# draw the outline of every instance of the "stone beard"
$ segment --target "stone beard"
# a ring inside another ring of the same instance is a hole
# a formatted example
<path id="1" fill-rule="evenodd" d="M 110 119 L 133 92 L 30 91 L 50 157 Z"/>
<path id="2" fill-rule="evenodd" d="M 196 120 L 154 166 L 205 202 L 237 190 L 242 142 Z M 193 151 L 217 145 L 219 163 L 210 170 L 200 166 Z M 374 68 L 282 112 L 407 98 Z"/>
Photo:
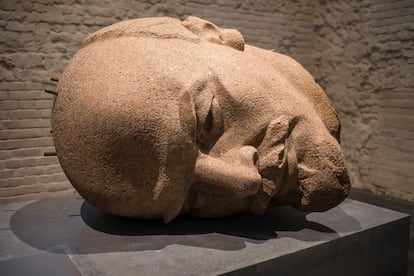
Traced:
<path id="1" fill-rule="evenodd" d="M 287 56 L 244 44 L 243 36 L 236 30 L 222 29 L 207 21 L 194 17 L 181 21 L 177 19 L 162 17 L 126 21 L 103 28 L 85 39 L 82 46 L 59 79 L 52 115 L 52 127 L 57 155 L 67 176 L 77 191 L 90 203 L 109 213 L 122 216 L 153 219 L 161 218 L 167 223 L 182 212 L 201 217 L 220 217 L 245 212 L 261 214 L 270 206 L 289 204 L 301 210 L 323 211 L 336 206 L 349 194 L 350 183 L 339 143 L 340 123 L 327 97 L 309 73 L 299 64 Z"/>

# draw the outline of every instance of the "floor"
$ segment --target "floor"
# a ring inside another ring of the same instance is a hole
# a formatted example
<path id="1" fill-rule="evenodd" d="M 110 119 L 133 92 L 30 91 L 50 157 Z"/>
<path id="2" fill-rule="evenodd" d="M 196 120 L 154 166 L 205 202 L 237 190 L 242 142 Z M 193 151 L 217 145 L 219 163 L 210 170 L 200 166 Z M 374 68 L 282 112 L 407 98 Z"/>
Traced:
<path id="1" fill-rule="evenodd" d="M 338 238 L 351 236 L 365 229 L 373 229 L 393 216 L 401 216 L 383 209 L 378 217 L 375 208 L 350 200 L 325 213 L 302 213 L 285 206 L 268 212 L 264 217 L 242 216 L 218 220 L 196 220 L 183 217 L 174 222 L 166 228 L 164 224 L 144 221 L 124 219 L 104 214 L 84 201 L 79 195 L 70 197 L 21 202 L 0 205 L 0 275 L 98 275 L 147 270 L 147 275 L 161 275 L 168 271 L 170 275 L 181 275 L 180 268 L 188 266 L 200 271 L 211 269 L 213 275 L 233 261 L 235 267 L 270 254 L 274 257 L 275 247 L 281 255 L 317 246 Z M 365 191 L 354 190 L 350 197 L 357 200 L 414 215 L 414 208 L 413 204 L 386 197 L 377 196 Z M 408 275 L 413 275 L 413 222 L 411 219 L 409 270 Z M 369 211 L 364 214 L 361 210 Z"/>
<path id="2" fill-rule="evenodd" d="M 409 249 L 408 264 L 408 271 L 407 275 L 414 275 L 414 203 L 409 202 L 397 199 L 383 195 L 376 195 L 371 192 L 366 190 L 352 189 L 351 191 L 350 198 L 371 204 L 408 214 L 411 216 L 410 225 Z"/>

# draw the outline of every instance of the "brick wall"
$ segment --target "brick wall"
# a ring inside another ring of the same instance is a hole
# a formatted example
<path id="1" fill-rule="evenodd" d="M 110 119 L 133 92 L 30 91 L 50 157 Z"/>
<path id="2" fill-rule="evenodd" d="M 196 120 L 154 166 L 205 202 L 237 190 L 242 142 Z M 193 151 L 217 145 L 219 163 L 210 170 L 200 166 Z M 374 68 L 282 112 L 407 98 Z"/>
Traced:
<path id="1" fill-rule="evenodd" d="M 368 189 L 379 194 L 385 194 L 414 202 L 414 33 L 414 1 L 410 0 L 375 0 L 327 1 L 321 0 L 315 2 L 313 67 L 314 75 L 333 102 L 343 124 L 342 140 L 351 175 L 353 186 Z"/>
<path id="2" fill-rule="evenodd" d="M 89 34 L 103 27 L 122 20 L 154 16 L 170 16 L 183 19 L 189 15 L 199 16 L 212 21 L 221 26 L 239 29 L 243 33 L 247 43 L 289 54 L 293 56 L 305 65 L 310 67 L 312 62 L 309 52 L 312 45 L 312 31 L 313 10 L 312 1 L 270 1 L 226 1 L 222 0 L 210 1 L 195 0 L 191 1 L 116 1 L 102 0 L 80 1 L 71 0 L 57 1 L 48 0 L 14 1 L 1 0 L 0 5 L 0 30 L 1 34 L 0 75 L 0 203 L 4 202 L 71 193 L 72 189 L 60 167 L 56 157 L 45 157 L 43 153 L 54 151 L 52 138 L 50 132 L 50 110 L 52 103 L 52 95 L 43 92 L 44 88 L 54 90 L 54 84 L 49 78 L 58 76 L 79 47 L 82 40 Z"/>
<path id="3" fill-rule="evenodd" d="M 169 1 L 156 0 L 138 1 L 127 0 L 115 1 L 50 0 L 14 1 L 1 0 L 0 5 L 0 44 L 0 202 L 70 193 L 71 189 L 55 157 L 44 157 L 43 153 L 53 151 L 53 143 L 50 133 L 50 111 L 52 96 L 42 91 L 46 88 L 53 90 L 54 86 L 49 77 L 59 76 L 64 67 L 77 50 L 82 40 L 86 35 L 112 23 L 127 19 L 154 16 L 170 16 L 183 19 L 188 15 L 194 15 L 210 20 L 223 27 L 236 28 L 242 32 L 247 43 L 287 54 L 295 58 L 311 71 L 330 97 L 343 123 L 343 146 L 354 187 L 359 187 L 401 198 L 414 201 L 414 188 L 412 182 L 414 175 L 414 72 L 414 2 L 410 0 L 361 0 L 342 1 L 310 0 L 296 1 L 285 0 L 235 1 L 213 0 Z"/>

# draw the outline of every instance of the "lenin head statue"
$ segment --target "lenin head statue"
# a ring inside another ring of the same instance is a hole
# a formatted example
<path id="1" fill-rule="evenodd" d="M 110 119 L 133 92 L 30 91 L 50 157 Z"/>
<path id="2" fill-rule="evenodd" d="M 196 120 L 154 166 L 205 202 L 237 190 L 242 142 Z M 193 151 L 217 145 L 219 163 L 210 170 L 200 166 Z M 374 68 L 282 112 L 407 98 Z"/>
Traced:
<path id="1" fill-rule="evenodd" d="M 339 142 L 340 125 L 337 115 L 323 91 L 308 72 L 299 64 L 287 56 L 245 44 L 242 36 L 237 30 L 220 28 L 210 22 L 191 16 L 184 21 L 164 17 L 124 21 L 99 30 L 85 39 L 81 48 L 60 76 L 52 116 L 52 128 L 57 155 L 68 178 L 76 189 L 87 201 L 106 212 L 123 216 L 153 219 L 161 218 L 167 223 L 182 212 L 201 217 L 219 217 L 244 212 L 261 214 L 270 206 L 287 204 L 302 210 L 324 211 L 340 203 L 349 194 L 350 184 Z"/>

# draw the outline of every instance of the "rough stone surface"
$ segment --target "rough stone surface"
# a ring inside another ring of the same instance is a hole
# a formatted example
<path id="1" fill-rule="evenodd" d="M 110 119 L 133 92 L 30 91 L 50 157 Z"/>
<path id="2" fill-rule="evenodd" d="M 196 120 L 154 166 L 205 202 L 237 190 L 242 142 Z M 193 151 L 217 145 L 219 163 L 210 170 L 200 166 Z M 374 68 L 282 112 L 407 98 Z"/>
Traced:
<path id="1" fill-rule="evenodd" d="M 221 217 L 249 211 L 256 214 L 263 214 L 269 205 L 289 204 L 300 209 L 312 211 L 324 211 L 339 204 L 349 194 L 350 184 L 342 152 L 339 145 L 340 123 L 324 92 L 304 68 L 287 56 L 245 44 L 242 36 L 237 30 L 220 28 L 208 21 L 195 17 L 189 17 L 183 21 L 168 17 L 156 17 L 124 21 L 108 26 L 88 36 L 59 79 L 52 115 L 52 128 L 56 151 L 63 169 L 76 190 L 89 202 L 111 214 L 143 218 L 163 218 L 167 223 L 180 214 L 188 212 L 200 217 Z"/>
<path id="2" fill-rule="evenodd" d="M 136 1 L 124 0 L 115 2 L 106 0 L 78 1 L 74 0 L 56 1 L 35 0 L 31 1 L 0 1 L 0 30 L 2 38 L 0 44 L 0 202 L 4 202 L 49 196 L 74 191 L 60 168 L 56 157 L 48 159 L 54 160 L 53 164 L 43 165 L 30 161 L 43 159 L 43 152 L 54 152 L 53 142 L 49 133 L 50 125 L 50 111 L 53 96 L 42 91 L 46 88 L 53 90 L 55 85 L 49 78 L 59 76 L 69 60 L 79 48 L 82 41 L 87 35 L 101 28 L 122 20 L 156 16 L 170 16 L 183 19 L 190 15 L 196 15 L 212 21 L 223 27 L 235 27 L 242 32 L 247 43 L 289 54 L 306 66 L 311 66 L 311 56 L 307 55 L 312 43 L 312 1 L 293 2 L 289 1 L 212 1 L 208 0 L 186 1 Z M 20 162 L 22 159 L 25 165 L 20 167 L 6 167 L 5 162 Z M 53 192 L 57 186 L 63 188 L 62 192 Z M 23 190 L 17 187 L 30 184 Z M 40 129 L 42 135 L 32 132 Z"/>
<path id="3" fill-rule="evenodd" d="M 353 186 L 369 189 L 375 192 L 414 201 L 412 180 L 414 176 L 413 159 L 413 133 L 414 103 L 413 96 L 414 79 L 413 75 L 414 5 L 413 0 L 323 1 L 248 1 L 194 0 L 186 1 L 113 1 L 103 0 L 80 1 L 76 0 L 54 1 L 35 0 L 31 1 L 5 1 L 0 1 L 0 30 L 2 37 L 0 44 L 0 132 L 5 131 L 7 136 L 0 137 L 0 202 L 54 195 L 48 191 L 48 183 L 59 183 L 65 177 L 55 157 L 54 165 L 37 165 L 15 168 L 6 168 L 4 161 L 27 159 L 24 163 L 43 158 L 43 152 L 54 151 L 50 134 L 33 137 L 33 131 L 40 128 L 45 130 L 50 128 L 49 110 L 46 105 L 52 106 L 52 95 L 43 92 L 44 88 L 54 89 L 50 77 L 58 76 L 69 60 L 79 48 L 81 42 L 89 33 L 121 20 L 155 16 L 170 16 L 182 19 L 189 15 L 195 15 L 210 20 L 223 27 L 236 28 L 243 34 L 246 43 L 286 54 L 296 59 L 315 76 L 317 81 L 327 93 L 337 111 L 343 127 L 342 143 Z M 33 194 L 28 188 L 23 195 L 20 189 L 10 196 L 10 188 L 23 184 L 25 176 L 32 180 Z M 8 196 L 3 196 L 2 188 L 7 188 Z M 38 100 L 44 101 L 44 105 L 35 105 Z M 65 189 L 71 189 L 67 180 Z"/>

